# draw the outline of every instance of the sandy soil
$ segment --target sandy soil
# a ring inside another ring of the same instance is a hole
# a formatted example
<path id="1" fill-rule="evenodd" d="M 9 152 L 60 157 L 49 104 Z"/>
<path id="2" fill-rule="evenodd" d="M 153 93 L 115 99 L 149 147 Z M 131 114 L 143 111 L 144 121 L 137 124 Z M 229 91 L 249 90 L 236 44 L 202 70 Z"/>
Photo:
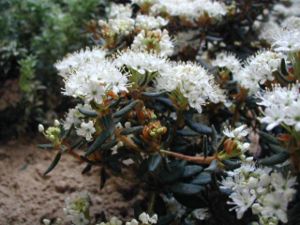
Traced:
<path id="1" fill-rule="evenodd" d="M 53 151 L 37 149 L 36 144 L 29 144 L 13 141 L 5 145 L 0 146 L 0 225 L 39 225 L 42 218 L 48 218 L 63 217 L 63 213 L 64 199 L 68 196 L 83 191 L 89 191 L 93 204 L 92 211 L 92 215 L 98 213 L 105 212 L 107 216 L 118 215 L 125 217 L 132 212 L 132 206 L 136 200 L 134 199 L 124 199 L 123 195 L 118 191 L 121 186 L 130 190 L 130 185 L 119 179 L 110 179 L 101 191 L 99 187 L 99 171 L 95 169 L 85 175 L 80 175 L 84 165 L 79 163 L 73 158 L 67 155 L 63 155 L 61 161 L 58 165 L 47 177 L 43 177 L 43 173 L 49 165 L 55 154 Z"/>

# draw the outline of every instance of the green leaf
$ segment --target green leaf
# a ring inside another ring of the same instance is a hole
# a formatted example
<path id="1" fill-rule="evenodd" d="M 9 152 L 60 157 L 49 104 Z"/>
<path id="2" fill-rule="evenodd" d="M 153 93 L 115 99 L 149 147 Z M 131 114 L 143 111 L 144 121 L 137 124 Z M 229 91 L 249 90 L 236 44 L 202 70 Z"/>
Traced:
<path id="1" fill-rule="evenodd" d="M 212 129 L 206 125 L 194 122 L 191 120 L 186 118 L 185 121 L 186 121 L 186 125 L 193 130 L 198 133 L 203 134 L 209 135 L 212 134 Z"/>
<path id="2" fill-rule="evenodd" d="M 203 170 L 203 167 L 202 166 L 194 165 L 187 165 L 189 166 L 185 166 L 184 171 L 182 177 L 185 178 L 191 177 L 199 173 Z"/>
<path id="3" fill-rule="evenodd" d="M 123 135 L 126 135 L 134 133 L 137 134 L 135 133 L 140 133 L 143 129 L 145 127 L 141 126 L 136 126 L 134 127 L 126 128 L 121 131 L 122 136 Z"/>
<path id="4" fill-rule="evenodd" d="M 262 139 L 269 143 L 278 144 L 276 145 L 280 144 L 276 137 L 274 137 L 274 136 L 262 131 L 259 131 L 259 134 Z"/>
<path id="5" fill-rule="evenodd" d="M 191 183 L 195 184 L 199 184 L 204 185 L 210 183 L 212 181 L 212 177 L 210 173 L 206 172 L 202 172 L 202 173 L 195 177 L 191 182 Z"/>
<path id="6" fill-rule="evenodd" d="M 148 168 L 149 172 L 152 172 L 156 171 L 157 167 L 158 168 L 162 161 L 162 158 L 160 154 L 157 154 L 150 156 L 148 164 Z"/>
<path id="7" fill-rule="evenodd" d="M 267 157 L 258 161 L 260 165 L 261 164 L 267 166 L 271 166 L 285 162 L 289 157 L 289 156 L 288 152 L 280 152 L 282 153 L 275 154 L 269 157 Z"/>
<path id="8" fill-rule="evenodd" d="M 44 177 L 46 175 L 54 169 L 60 160 L 61 158 L 61 152 L 58 152 L 55 157 L 54 159 L 48 168 L 44 173 Z"/>
<path id="9" fill-rule="evenodd" d="M 45 149 L 52 149 L 54 147 L 53 144 L 40 144 L 39 143 L 38 148 Z"/>
<path id="10" fill-rule="evenodd" d="M 186 128 L 184 128 L 184 129 L 176 131 L 176 135 L 177 134 L 181 136 L 199 136 L 199 133 L 196 132 L 190 129 Z"/>
<path id="11" fill-rule="evenodd" d="M 101 146 L 111 135 L 111 133 L 108 129 L 107 131 L 103 131 L 100 135 L 100 136 L 96 138 L 95 142 L 91 145 L 85 153 L 85 156 L 87 156 L 91 154 L 101 147 Z"/>
<path id="12" fill-rule="evenodd" d="M 85 108 L 79 108 L 78 111 L 84 115 L 90 117 L 97 117 L 98 115 L 98 113 L 94 111 L 83 109 Z"/>
<path id="13" fill-rule="evenodd" d="M 213 160 L 210 164 L 209 167 L 206 168 L 205 171 L 210 172 L 215 172 L 217 170 L 218 166 L 217 160 Z"/>
<path id="14" fill-rule="evenodd" d="M 169 215 L 161 216 L 160 216 L 158 220 L 157 225 L 168 225 L 177 217 L 173 214 L 167 214 Z"/>
<path id="15" fill-rule="evenodd" d="M 119 111 L 114 113 L 113 116 L 114 117 L 121 117 L 130 112 L 140 101 L 139 100 L 135 100 L 129 104 L 128 105 L 124 107 L 120 110 Z"/>
<path id="16" fill-rule="evenodd" d="M 142 96 L 143 95 L 147 97 L 157 97 L 162 95 L 166 93 L 167 92 L 142 92 Z"/>
<path id="17" fill-rule="evenodd" d="M 277 153 L 287 152 L 287 149 L 284 148 L 278 145 L 273 144 L 269 144 L 270 149 L 274 152 Z"/>
<path id="18" fill-rule="evenodd" d="M 204 187 L 200 185 L 195 184 L 183 183 L 178 183 L 176 184 L 171 186 L 170 189 L 173 192 L 178 194 L 189 195 L 194 195 L 199 193 L 204 190 Z"/>

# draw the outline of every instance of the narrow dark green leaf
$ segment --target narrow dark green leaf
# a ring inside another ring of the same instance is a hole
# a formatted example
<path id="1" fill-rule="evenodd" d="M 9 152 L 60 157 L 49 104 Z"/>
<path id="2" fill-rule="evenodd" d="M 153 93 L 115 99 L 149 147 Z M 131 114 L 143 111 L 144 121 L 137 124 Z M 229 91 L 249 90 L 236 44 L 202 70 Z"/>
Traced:
<path id="1" fill-rule="evenodd" d="M 283 152 L 281 153 L 275 154 L 269 157 L 267 157 L 258 161 L 260 165 L 261 164 L 267 166 L 271 166 L 285 162 L 289 157 L 289 154 L 287 152 Z"/>
<path id="2" fill-rule="evenodd" d="M 123 116 L 131 111 L 139 102 L 139 100 L 134 100 L 134 101 L 127 105 L 117 112 L 113 114 L 113 117 L 119 117 Z"/>
<path id="3" fill-rule="evenodd" d="M 107 130 L 108 131 L 103 131 L 100 135 L 95 141 L 88 149 L 85 153 L 85 156 L 87 156 L 91 154 L 95 151 L 100 148 L 103 143 L 111 136 L 111 132 Z"/>
<path id="4" fill-rule="evenodd" d="M 287 152 L 287 149 L 284 148 L 278 145 L 273 144 L 269 144 L 269 148 L 275 153 L 278 153 Z"/>
<path id="5" fill-rule="evenodd" d="M 139 133 L 143 130 L 143 126 L 136 126 L 134 127 L 126 128 L 121 131 L 122 136 L 123 135 L 126 135 L 134 133 L 137 134 L 135 133 Z"/>
<path id="6" fill-rule="evenodd" d="M 162 158 L 160 154 L 157 154 L 150 156 L 149 160 L 148 167 L 149 172 L 153 172 L 158 168 L 162 161 Z"/>
<path id="7" fill-rule="evenodd" d="M 272 135 L 262 131 L 259 131 L 259 134 L 262 139 L 269 143 L 272 143 L 277 145 L 280 144 L 276 137 L 275 137 Z"/>
<path id="8" fill-rule="evenodd" d="M 282 59 L 281 61 L 280 70 L 281 68 L 281 73 L 285 76 L 289 75 L 288 74 L 288 71 L 286 67 L 286 64 L 284 59 Z"/>
<path id="9" fill-rule="evenodd" d="M 212 134 L 212 129 L 206 125 L 194 122 L 192 120 L 188 119 L 184 120 L 186 121 L 186 125 L 190 128 L 196 132 L 201 134 L 205 134 L 209 135 Z"/>
<path id="10" fill-rule="evenodd" d="M 79 108 L 78 111 L 84 115 L 90 117 L 97 117 L 98 113 L 97 115 L 97 112 L 89 110 L 83 108 Z"/>
<path id="11" fill-rule="evenodd" d="M 44 172 L 44 176 L 46 175 L 54 169 L 58 163 L 61 158 L 61 152 L 58 152 L 55 157 L 53 161 L 51 163 L 47 170 Z"/>
<path id="12" fill-rule="evenodd" d="M 240 167 L 241 163 L 240 161 L 234 160 L 223 160 L 222 163 L 227 167 L 225 168 L 231 169 L 235 169 L 239 167 Z"/>
<path id="13" fill-rule="evenodd" d="M 143 95 L 147 97 L 157 97 L 162 95 L 166 93 L 167 92 L 142 92 L 142 96 Z"/>
<path id="14" fill-rule="evenodd" d="M 160 216 L 158 220 L 157 225 L 167 225 L 171 224 L 172 220 L 173 222 L 176 217 L 174 214 L 167 214 L 169 215 L 161 216 Z"/>
<path id="15" fill-rule="evenodd" d="M 39 143 L 38 148 L 47 149 L 52 149 L 53 148 L 53 144 L 40 144 Z"/>
<path id="16" fill-rule="evenodd" d="M 184 178 L 192 177 L 193 176 L 199 173 L 203 170 L 203 167 L 202 166 L 194 165 L 187 165 L 189 166 L 185 166 L 183 175 L 181 176 Z"/>
<path id="17" fill-rule="evenodd" d="M 217 160 L 214 160 L 210 163 L 209 167 L 206 168 L 205 171 L 210 172 L 215 172 L 217 169 L 218 168 L 218 164 Z"/>
<path id="18" fill-rule="evenodd" d="M 199 193 L 204 190 L 204 187 L 200 185 L 185 183 L 179 183 L 172 185 L 170 188 L 171 191 L 178 194 L 189 195 L 194 195 Z"/>
<path id="19" fill-rule="evenodd" d="M 199 133 L 196 132 L 190 129 L 186 128 L 184 128 L 184 129 L 176 131 L 176 135 L 177 134 L 181 136 L 199 136 Z"/>
<path id="20" fill-rule="evenodd" d="M 191 183 L 196 184 L 203 185 L 207 184 L 211 182 L 212 178 L 211 174 L 207 172 L 202 172 L 202 173 L 196 176 L 191 182 Z"/>

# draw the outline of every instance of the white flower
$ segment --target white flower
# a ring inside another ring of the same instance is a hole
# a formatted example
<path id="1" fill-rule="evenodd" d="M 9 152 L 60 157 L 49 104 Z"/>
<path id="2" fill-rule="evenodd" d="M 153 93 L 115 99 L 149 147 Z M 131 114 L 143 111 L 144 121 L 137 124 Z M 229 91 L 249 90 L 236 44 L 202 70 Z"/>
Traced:
<path id="1" fill-rule="evenodd" d="M 249 57 L 246 61 L 245 65 L 241 70 L 234 78 L 236 80 L 245 88 L 249 90 L 251 94 L 256 93 L 259 88 L 259 84 L 264 84 L 267 80 L 271 81 L 275 79 L 274 78 L 272 74 L 279 66 L 281 62 L 282 57 L 281 54 L 276 53 L 269 51 L 261 51 L 256 54 L 256 55 Z"/>
<path id="2" fill-rule="evenodd" d="M 131 46 L 131 49 L 134 50 L 155 52 L 159 55 L 162 56 L 168 56 L 172 55 L 174 46 L 172 41 L 171 40 L 167 30 L 162 31 L 158 29 L 159 30 L 147 31 L 143 30 L 135 37 Z"/>
<path id="3" fill-rule="evenodd" d="M 77 135 L 81 136 L 86 138 L 87 141 L 91 141 L 93 137 L 92 138 L 92 134 L 96 132 L 96 129 L 95 129 L 93 121 L 88 121 L 90 122 L 85 123 L 87 122 L 82 122 L 80 126 L 76 131 Z"/>
<path id="4" fill-rule="evenodd" d="M 146 30 L 152 30 L 157 29 L 163 27 L 167 25 L 168 21 L 163 18 L 159 16 L 156 17 L 147 15 L 142 15 L 138 14 L 135 20 L 135 27 L 139 29 Z"/>
<path id="5" fill-rule="evenodd" d="M 54 65 L 59 72 L 59 75 L 65 78 L 69 78 L 67 77 L 74 71 L 83 66 L 87 63 L 92 63 L 90 62 L 98 63 L 102 62 L 104 60 L 106 53 L 104 50 L 95 47 L 95 48 L 90 49 L 86 48 L 84 51 L 83 49 L 77 52 L 75 52 L 71 54 L 69 54 L 60 61 L 56 62 L 55 65 Z"/>
<path id="6" fill-rule="evenodd" d="M 215 57 L 217 58 L 210 63 L 214 66 L 217 66 L 221 68 L 226 68 L 232 72 L 233 74 L 237 74 L 241 68 L 241 64 L 239 59 L 233 54 L 228 52 L 221 52 Z"/>
<path id="7" fill-rule="evenodd" d="M 292 16 L 287 18 L 281 23 L 281 27 L 288 30 L 295 30 L 300 29 L 300 18 L 295 16 Z"/>
<path id="8" fill-rule="evenodd" d="M 209 211 L 208 213 L 208 208 L 198 208 L 200 209 L 195 209 L 192 213 L 192 214 L 196 219 L 201 220 L 205 220 L 209 218 L 210 216 Z"/>
<path id="9" fill-rule="evenodd" d="M 225 97 L 222 90 L 217 86 L 212 75 L 208 75 L 207 71 L 199 65 L 190 63 L 179 63 L 175 64 L 167 70 L 162 72 L 161 75 L 157 79 L 156 89 L 172 92 L 176 92 L 178 89 L 182 95 L 186 98 L 188 102 L 191 107 L 196 109 L 200 114 L 202 110 L 202 106 L 209 102 L 217 103 L 225 101 Z"/>
<path id="10" fill-rule="evenodd" d="M 229 204 L 236 205 L 230 210 L 235 210 L 237 214 L 237 218 L 240 219 L 241 219 L 246 211 L 251 207 L 254 202 L 256 198 L 255 194 L 253 190 L 249 190 L 245 189 L 243 190 L 239 190 L 233 193 L 229 196 L 231 198 L 232 202 L 227 203 Z"/>
<path id="11" fill-rule="evenodd" d="M 147 72 L 153 73 L 154 72 L 159 72 L 159 73 L 167 69 L 168 69 L 169 65 L 166 59 L 157 55 L 152 53 L 142 52 L 130 50 L 127 50 L 122 52 L 118 55 L 114 61 L 114 64 L 119 68 L 123 67 L 121 66 L 126 66 L 140 73 L 140 74 L 144 74 Z"/>
<path id="12" fill-rule="evenodd" d="M 232 130 L 228 129 L 230 128 L 225 128 L 223 132 L 223 134 L 230 138 L 234 138 L 240 140 L 247 136 L 249 134 L 249 130 L 246 125 L 242 125 Z"/>
<path id="13" fill-rule="evenodd" d="M 89 219 L 84 215 L 88 214 L 90 203 L 89 197 L 87 193 L 80 193 L 80 194 L 71 198 L 69 197 L 65 199 L 65 202 L 66 206 L 64 209 L 64 211 L 66 215 L 68 220 L 70 221 L 75 225 L 87 225 L 90 223 Z"/>
<path id="14" fill-rule="evenodd" d="M 151 218 L 148 213 L 143 212 L 143 213 L 139 215 L 139 220 L 144 224 L 156 224 L 158 219 L 158 218 L 157 214 L 154 214 Z"/>
<path id="15" fill-rule="evenodd" d="M 299 108 L 300 98 L 299 85 L 298 83 L 288 87 L 281 87 L 278 85 L 273 85 L 272 90 L 268 90 L 261 94 L 261 93 L 256 95 L 261 101 L 256 103 L 265 107 L 263 112 L 263 116 L 260 120 L 264 123 L 268 124 L 267 130 L 270 130 L 282 123 L 290 126 L 294 126 L 295 130 L 300 131 L 300 106 Z"/>

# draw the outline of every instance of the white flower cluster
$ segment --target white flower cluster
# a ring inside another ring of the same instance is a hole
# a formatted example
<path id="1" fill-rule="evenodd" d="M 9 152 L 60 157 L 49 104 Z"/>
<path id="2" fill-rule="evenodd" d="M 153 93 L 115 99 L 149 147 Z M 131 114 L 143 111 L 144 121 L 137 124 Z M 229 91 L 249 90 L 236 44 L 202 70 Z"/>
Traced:
<path id="1" fill-rule="evenodd" d="M 72 224 L 77 225 L 88 225 L 89 223 L 89 213 L 90 201 L 89 197 L 87 193 L 80 193 L 80 194 L 71 198 L 70 197 L 66 198 L 65 202 L 66 206 L 63 210 L 66 215 L 67 220 L 72 222 Z"/>
<path id="2" fill-rule="evenodd" d="M 220 52 L 216 57 L 211 63 L 214 66 L 216 66 L 220 68 L 225 68 L 232 72 L 234 77 L 238 75 L 236 74 L 240 71 L 241 67 L 241 63 L 239 59 L 232 53 L 228 52 Z"/>
<path id="3" fill-rule="evenodd" d="M 281 54 L 266 50 L 267 51 L 262 51 L 257 53 L 256 55 L 252 56 L 247 59 L 245 64 L 238 74 L 233 78 L 241 84 L 244 88 L 249 90 L 250 94 L 253 94 L 257 92 L 262 84 L 263 84 L 267 81 L 270 81 L 274 80 L 274 76 L 271 74 L 276 70 L 277 70 L 281 62 L 282 56 Z"/>
<path id="4" fill-rule="evenodd" d="M 221 2 L 208 0 L 156 0 L 152 5 L 150 9 L 151 13 L 155 15 L 158 15 L 162 13 L 166 13 L 172 16 L 181 17 L 193 22 L 197 20 L 203 16 L 207 16 L 218 20 L 227 13 L 226 7 Z"/>
<path id="5" fill-rule="evenodd" d="M 138 51 L 128 50 L 121 52 L 114 61 L 115 66 L 119 68 L 123 66 L 127 66 L 127 67 L 136 71 L 141 74 L 145 74 L 147 72 L 153 73 L 156 72 L 161 72 L 168 69 L 169 65 L 168 66 L 168 61 L 163 57 L 157 55 L 157 54 Z"/>
<path id="6" fill-rule="evenodd" d="M 270 130 L 277 126 L 281 124 L 285 124 L 287 126 L 292 126 L 296 131 L 300 131 L 300 93 L 299 89 L 300 87 L 298 83 L 297 83 L 289 87 L 282 87 L 278 85 L 273 86 L 272 90 L 268 90 L 261 94 L 258 94 L 258 97 L 261 101 L 257 104 L 264 106 L 263 115 L 261 122 L 268 124 L 267 130 Z"/>
<path id="7" fill-rule="evenodd" d="M 148 15 L 137 15 L 136 19 L 135 20 L 135 25 L 137 29 L 148 30 L 152 30 L 160 28 L 166 26 L 168 23 L 169 22 L 165 19 L 159 16 L 156 17 Z"/>
<path id="8" fill-rule="evenodd" d="M 139 215 L 139 221 L 135 219 L 133 219 L 130 221 L 125 223 L 125 225 L 152 225 L 157 223 L 158 218 L 157 214 L 155 214 L 152 216 L 144 212 L 143 213 Z M 121 220 L 120 220 L 116 217 L 112 217 L 109 222 L 104 223 L 106 222 L 102 222 L 99 224 L 96 225 L 121 225 L 123 224 Z"/>
<path id="9" fill-rule="evenodd" d="M 65 79 L 65 89 L 64 94 L 69 96 L 81 98 L 87 103 L 91 101 L 95 101 L 96 103 L 101 104 L 104 96 L 106 96 L 107 92 L 112 91 L 116 94 L 122 91 L 127 91 L 127 77 L 123 74 L 115 67 L 113 63 L 109 61 L 104 59 L 104 53 L 98 49 L 94 49 L 92 50 L 83 52 L 83 51 L 73 53 L 73 54 L 68 56 L 63 60 L 56 64 L 56 67 Z"/>
<path id="10" fill-rule="evenodd" d="M 149 31 L 143 30 L 136 36 L 135 37 L 131 46 L 131 49 L 136 50 L 153 52 L 157 52 L 159 55 L 164 56 L 168 56 L 172 55 L 174 47 L 174 45 L 170 38 L 170 37 L 167 30 L 163 30 L 157 29 L 158 30 Z"/>
<path id="11" fill-rule="evenodd" d="M 129 4 L 125 5 L 119 4 L 114 4 L 114 2 L 111 6 L 108 16 L 108 20 L 107 21 L 103 20 L 99 20 L 99 25 L 103 27 L 104 27 L 110 31 L 110 35 L 115 35 L 113 34 L 122 35 L 127 35 L 133 31 L 134 29 L 134 19 L 131 18 L 132 10 Z"/>
<path id="12" fill-rule="evenodd" d="M 179 91 L 187 100 L 190 106 L 196 109 L 200 114 L 202 111 L 202 106 L 206 104 L 209 101 L 214 103 L 225 102 L 225 97 L 222 90 L 217 86 L 212 75 L 209 75 L 205 69 L 199 65 L 190 63 L 178 63 L 170 66 L 168 70 L 163 71 L 157 79 L 157 89 L 162 90 L 169 92 L 175 92 Z"/>
<path id="13" fill-rule="evenodd" d="M 268 225 L 272 224 L 276 225 L 280 222 L 287 223 L 287 210 L 289 202 L 292 200 L 296 190 L 293 188 L 296 184 L 296 177 L 289 176 L 285 178 L 281 173 L 273 171 L 271 168 L 258 168 L 253 164 L 244 164 L 240 167 L 232 172 L 228 172 L 228 176 L 221 182 L 223 189 L 232 190 L 232 192 L 229 197 L 233 201 L 227 203 L 235 206 L 231 209 L 236 211 L 238 219 L 241 219 L 246 211 L 251 208 L 253 214 L 258 215 L 260 224 L 263 225 Z"/>
<path id="14" fill-rule="evenodd" d="M 54 65 L 55 67 L 58 71 L 60 76 L 61 76 L 66 79 L 75 71 L 82 67 L 86 64 L 95 64 L 100 63 L 104 60 L 106 53 L 104 50 L 97 48 L 90 49 L 86 48 L 88 49 L 78 51 L 71 54 L 69 54 L 60 61 L 59 61 Z"/>

